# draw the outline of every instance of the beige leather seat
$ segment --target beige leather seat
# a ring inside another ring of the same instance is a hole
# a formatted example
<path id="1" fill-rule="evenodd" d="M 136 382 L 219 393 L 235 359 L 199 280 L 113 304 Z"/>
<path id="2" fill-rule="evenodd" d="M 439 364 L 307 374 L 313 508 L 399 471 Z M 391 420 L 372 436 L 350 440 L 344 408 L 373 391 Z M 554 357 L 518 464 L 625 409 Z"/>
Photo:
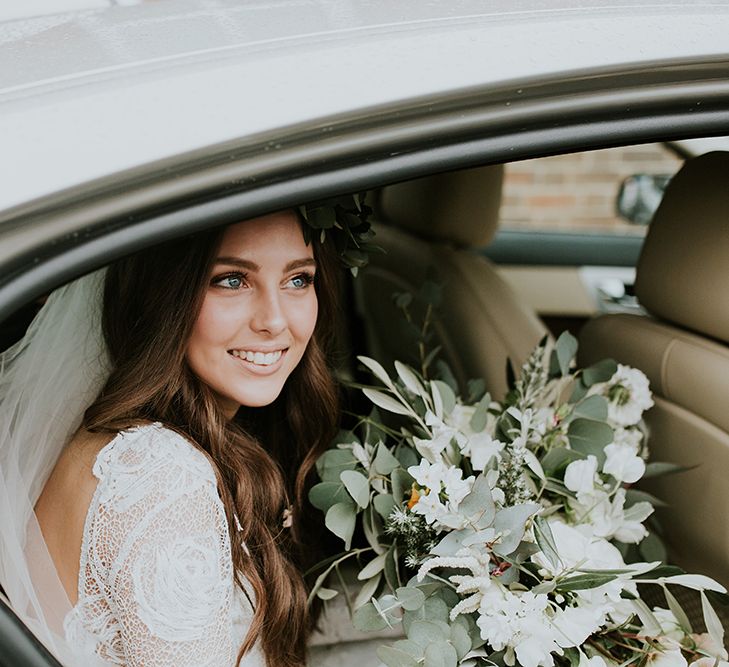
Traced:
<path id="1" fill-rule="evenodd" d="M 536 315 L 519 302 L 509 286 L 498 276 L 492 264 L 472 250 L 488 244 L 496 232 L 500 205 L 503 168 L 497 165 L 432 176 L 383 188 L 373 196 L 376 243 L 384 247 L 387 254 L 372 256 L 370 265 L 355 282 L 359 307 L 365 320 L 369 353 L 390 367 L 395 359 L 415 363 L 416 349 L 403 316 L 392 300 L 393 292 L 418 292 L 430 270 L 435 269 L 443 291 L 442 304 L 439 309 L 435 343 L 443 346 L 442 354 L 462 389 L 470 378 L 484 377 L 491 395 L 500 399 L 506 391 L 506 362 L 509 357 L 517 369 L 547 331 Z"/>
<path id="2" fill-rule="evenodd" d="M 659 514 L 666 534 L 671 560 L 690 571 L 706 573 L 729 587 L 729 153 L 710 153 L 687 162 L 671 182 L 651 224 L 637 268 L 636 295 L 650 315 L 605 315 L 587 323 L 581 334 L 580 361 L 585 364 L 606 356 L 642 369 L 650 379 L 656 405 L 645 416 L 650 429 L 649 445 L 653 460 L 698 467 L 690 471 L 653 480 L 647 488 L 671 506 Z"/>

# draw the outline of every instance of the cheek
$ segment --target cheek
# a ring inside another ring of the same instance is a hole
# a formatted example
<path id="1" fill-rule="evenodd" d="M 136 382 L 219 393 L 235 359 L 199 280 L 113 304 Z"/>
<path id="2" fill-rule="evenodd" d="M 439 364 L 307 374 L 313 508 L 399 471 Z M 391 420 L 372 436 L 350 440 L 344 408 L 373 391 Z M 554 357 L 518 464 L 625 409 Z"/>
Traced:
<path id="1" fill-rule="evenodd" d="M 305 344 L 309 341 L 312 335 L 317 321 L 318 311 L 318 302 L 315 294 L 313 291 L 311 297 L 306 299 L 305 303 L 299 305 L 301 306 L 295 309 L 290 318 L 290 324 L 292 332 L 295 337 L 300 343 Z"/>
<path id="2" fill-rule="evenodd" d="M 193 327 L 188 346 L 188 355 L 192 357 L 203 355 L 211 351 L 210 346 L 215 346 L 225 342 L 237 331 L 240 324 L 240 311 L 226 306 L 214 297 L 208 296 L 204 301 L 199 315 Z"/>

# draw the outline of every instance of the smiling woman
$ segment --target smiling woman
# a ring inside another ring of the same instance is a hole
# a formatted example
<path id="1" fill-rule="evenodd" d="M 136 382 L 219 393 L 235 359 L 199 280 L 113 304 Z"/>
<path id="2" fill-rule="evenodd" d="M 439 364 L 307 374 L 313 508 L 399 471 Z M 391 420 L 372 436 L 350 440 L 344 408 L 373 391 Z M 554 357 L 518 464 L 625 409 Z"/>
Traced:
<path id="1" fill-rule="evenodd" d="M 21 609 L 23 599 L 33 602 L 33 615 L 52 630 L 74 664 L 169 665 L 270 665 L 299 667 L 305 663 L 305 642 L 311 625 L 300 568 L 311 532 L 302 529 L 301 509 L 309 471 L 332 436 L 337 416 L 337 393 L 327 366 L 325 342 L 331 339 L 337 272 L 333 247 L 305 241 L 299 214 L 286 210 L 182 239 L 130 256 L 53 294 L 22 342 L 3 355 L 1 427 L 9 448 L 22 458 L 28 435 L 45 428 L 25 493 L 27 515 L 38 548 L 19 552 L 18 578 L 27 588 L 7 591 Z M 56 430 L 44 422 L 65 413 Z M 56 576 L 56 595 L 51 597 L 48 582 Z M 48 375 L 50 356 L 57 371 Z"/>
<path id="2" fill-rule="evenodd" d="M 295 212 L 287 211 L 230 226 L 224 234 L 213 269 L 213 276 L 189 340 L 187 358 L 193 372 L 214 391 L 231 416 L 243 405 L 257 407 L 269 404 L 278 397 L 286 379 L 301 360 L 313 332 L 317 317 L 317 296 L 313 287 L 315 263 L 312 246 L 305 244 Z"/>

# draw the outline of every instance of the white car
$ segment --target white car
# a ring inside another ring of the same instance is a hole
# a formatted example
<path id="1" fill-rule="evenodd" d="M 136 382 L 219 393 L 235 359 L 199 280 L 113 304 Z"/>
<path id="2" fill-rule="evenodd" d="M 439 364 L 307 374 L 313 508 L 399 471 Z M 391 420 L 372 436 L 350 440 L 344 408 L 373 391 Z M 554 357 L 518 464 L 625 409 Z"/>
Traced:
<path id="1" fill-rule="evenodd" d="M 637 280 L 638 302 L 632 296 L 632 284 L 644 234 L 626 225 L 626 234 L 502 227 L 497 231 L 502 169 L 529 160 L 666 141 L 678 152 L 674 172 L 688 155 L 726 146 L 729 124 L 729 3 L 707 1 L 650 3 L 633 0 L 524 0 L 425 2 L 421 0 L 260 0 L 164 0 L 7 20 L 0 23 L 0 315 L 4 347 L 25 327 L 25 308 L 54 287 L 138 249 L 174 237 L 339 193 L 377 191 L 378 233 L 390 254 L 354 285 L 351 313 L 364 317 L 353 351 L 388 357 L 401 353 L 388 327 L 390 314 L 376 299 L 392 287 L 393 263 L 416 286 L 428 261 L 450 276 L 448 356 L 459 378 L 484 375 L 498 394 L 506 356 L 517 357 L 547 330 L 578 329 L 594 315 L 638 318 L 672 337 L 669 350 L 646 337 L 643 349 L 626 351 L 641 335 L 616 326 L 614 335 L 589 322 L 584 354 L 608 353 L 647 372 L 658 397 L 651 442 L 659 458 L 704 465 L 654 490 L 668 499 L 689 498 L 693 513 L 666 514 L 669 556 L 729 584 L 729 426 L 724 415 L 729 386 L 729 300 L 719 288 L 729 263 L 728 233 L 710 232 L 701 219 L 709 210 L 698 205 L 680 224 L 685 241 L 669 240 L 674 264 Z M 58 664 L 2 603 L 0 607 L 0 667 Z M 693 193 L 714 177 L 729 180 L 710 165 L 691 180 Z M 489 326 L 506 312 L 514 324 L 499 343 Z M 679 348 L 692 345 L 711 352 L 712 357 L 689 356 L 673 367 Z M 660 440 L 680 433 L 686 447 Z M 686 294 L 673 286 L 675 279 L 691 286 Z M 690 257 L 696 271 L 684 269 L 681 257 Z M 410 234 L 415 241 L 402 243 L 398 234 Z M 617 197 L 619 181 L 613 182 L 610 197 Z M 496 236 L 489 249 L 480 241 Z M 665 311 L 653 304 L 670 301 Z"/>

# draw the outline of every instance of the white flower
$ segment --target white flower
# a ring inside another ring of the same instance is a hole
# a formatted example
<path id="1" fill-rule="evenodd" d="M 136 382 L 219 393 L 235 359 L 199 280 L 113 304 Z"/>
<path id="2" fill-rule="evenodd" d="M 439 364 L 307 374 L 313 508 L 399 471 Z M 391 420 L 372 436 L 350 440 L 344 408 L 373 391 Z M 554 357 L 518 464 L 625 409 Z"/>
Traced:
<path id="1" fill-rule="evenodd" d="M 616 372 L 608 382 L 594 385 L 590 388 L 589 394 L 600 393 L 608 398 L 608 418 L 613 425 L 625 427 L 637 424 L 640 420 L 643 412 L 654 405 L 650 392 L 648 379 L 640 370 L 619 364 Z"/>
<path id="2" fill-rule="evenodd" d="M 473 470 L 482 472 L 493 458 L 500 459 L 500 453 L 504 448 L 504 443 L 493 439 L 488 433 L 485 432 L 469 436 L 468 441 L 468 449 L 470 456 Z"/>
<path id="3" fill-rule="evenodd" d="M 614 443 L 606 446 L 604 450 L 606 455 L 606 461 L 603 467 L 603 472 L 612 476 L 621 483 L 633 483 L 639 480 L 645 472 L 646 467 L 643 459 L 636 455 L 635 450 L 629 445 L 623 445 Z"/>
<path id="4" fill-rule="evenodd" d="M 627 446 L 631 447 L 636 454 L 640 454 L 643 437 L 643 432 L 638 428 L 618 428 L 620 427 L 614 429 L 613 438 L 613 443 L 619 445 Z"/>
<path id="5" fill-rule="evenodd" d="M 464 480 L 462 478 L 463 470 L 454 466 L 446 469 L 445 473 L 442 478 L 442 482 L 445 488 L 445 492 L 448 498 L 449 505 L 454 511 L 463 499 L 470 493 L 475 477 L 470 477 Z"/>
<path id="6" fill-rule="evenodd" d="M 593 656 L 589 658 L 583 653 L 581 651 L 578 667 L 608 667 L 608 666 L 604 658 L 598 655 Z"/>
<path id="7" fill-rule="evenodd" d="M 429 493 L 420 495 L 417 503 L 413 506 L 412 511 L 423 516 L 427 524 L 431 525 L 435 522 L 440 520 L 448 513 L 445 505 L 440 500 L 436 492 L 430 491 Z"/>
<path id="8" fill-rule="evenodd" d="M 591 493 L 580 495 L 577 500 L 569 502 L 571 508 L 575 511 L 577 523 L 587 523 L 591 525 L 596 536 L 608 539 L 615 539 L 627 543 L 639 543 L 648 533 L 642 522 L 653 512 L 653 507 L 647 502 L 640 502 L 633 505 L 628 510 L 624 510 L 626 495 L 625 489 L 618 489 L 613 498 L 605 491 L 597 489 Z"/>
<path id="9" fill-rule="evenodd" d="M 674 640 L 661 638 L 659 641 L 663 648 L 655 651 L 649 655 L 647 663 L 648 667 L 688 667 L 688 664 L 681 651 L 680 644 Z"/>
<path id="10" fill-rule="evenodd" d="M 531 560 L 553 576 L 557 576 L 578 567 L 585 569 L 620 569 L 626 566 L 618 549 L 607 541 L 593 534 L 591 527 L 586 525 L 572 526 L 556 519 L 550 519 L 549 524 L 560 561 L 555 567 L 541 551 L 533 556 Z M 577 596 L 592 604 L 603 605 L 610 601 L 610 607 L 600 608 L 599 613 L 604 614 L 611 612 L 613 603 L 619 601 L 623 590 L 634 592 L 634 584 L 629 581 L 617 579 L 599 587 L 577 591 Z"/>
<path id="11" fill-rule="evenodd" d="M 689 667 L 729 667 L 729 663 L 725 660 L 718 660 L 718 663 L 716 658 L 704 656 L 690 663 L 689 662 Z"/>
<path id="12" fill-rule="evenodd" d="M 691 637 L 695 642 L 698 649 L 702 650 L 711 655 L 724 661 L 729 660 L 729 655 L 724 647 L 716 643 L 708 633 L 703 633 L 701 634 L 692 634 Z"/>
<path id="13" fill-rule="evenodd" d="M 679 642 L 684 638 L 685 634 L 678 621 L 672 611 L 658 607 L 654 607 L 653 613 L 660 626 L 663 637 Z"/>
<path id="14" fill-rule="evenodd" d="M 459 504 L 471 490 L 475 478 L 472 476 L 466 479 L 462 479 L 463 470 L 454 466 L 448 466 L 441 462 L 432 464 L 424 458 L 417 466 L 410 466 L 407 471 L 425 491 L 419 495 L 418 501 L 412 506 L 412 511 L 423 516 L 429 525 L 436 523 L 457 530 L 465 525 L 466 519 L 457 513 Z M 441 499 L 441 494 L 445 494 L 445 499 Z"/>
<path id="15" fill-rule="evenodd" d="M 551 667 L 554 663 L 551 652 L 562 654 L 562 650 L 555 640 L 555 630 L 551 624 L 549 616 L 549 603 L 546 595 L 535 595 L 529 591 L 517 593 L 509 591 L 499 584 L 494 584 L 484 592 L 478 612 L 477 624 L 480 629 L 481 637 L 485 640 L 497 651 L 506 648 L 513 649 L 519 662 L 522 667 Z"/>
<path id="16" fill-rule="evenodd" d="M 595 487 L 595 476 L 597 472 L 598 464 L 596 457 L 590 454 L 587 459 L 574 461 L 568 465 L 565 471 L 564 480 L 565 486 L 570 490 L 578 494 L 582 494 L 592 492 Z"/>
<path id="17" fill-rule="evenodd" d="M 451 413 L 451 414 L 446 417 L 446 423 L 461 432 L 461 433 L 468 434 L 473 432 L 470 426 L 470 421 L 477 407 L 470 405 L 464 405 L 460 403 L 457 403 Z"/>
<path id="18" fill-rule="evenodd" d="M 605 622 L 606 612 L 610 608 L 606 605 L 596 605 L 587 603 L 557 611 L 552 620 L 552 624 L 558 631 L 556 638 L 557 643 L 564 648 L 571 647 L 578 647 L 584 644 L 589 637 L 600 629 Z"/>
<path id="19" fill-rule="evenodd" d="M 444 464 L 440 462 L 436 463 L 432 463 L 426 459 L 422 459 L 420 463 L 416 466 L 409 466 L 408 473 L 415 479 L 419 486 L 424 488 L 440 490 L 441 481 L 445 470 Z"/>
<path id="20" fill-rule="evenodd" d="M 371 457 L 373 449 L 372 445 L 366 445 L 364 446 L 357 442 L 353 442 L 351 445 L 353 455 L 362 466 L 367 470 L 369 470 L 371 466 Z"/>

